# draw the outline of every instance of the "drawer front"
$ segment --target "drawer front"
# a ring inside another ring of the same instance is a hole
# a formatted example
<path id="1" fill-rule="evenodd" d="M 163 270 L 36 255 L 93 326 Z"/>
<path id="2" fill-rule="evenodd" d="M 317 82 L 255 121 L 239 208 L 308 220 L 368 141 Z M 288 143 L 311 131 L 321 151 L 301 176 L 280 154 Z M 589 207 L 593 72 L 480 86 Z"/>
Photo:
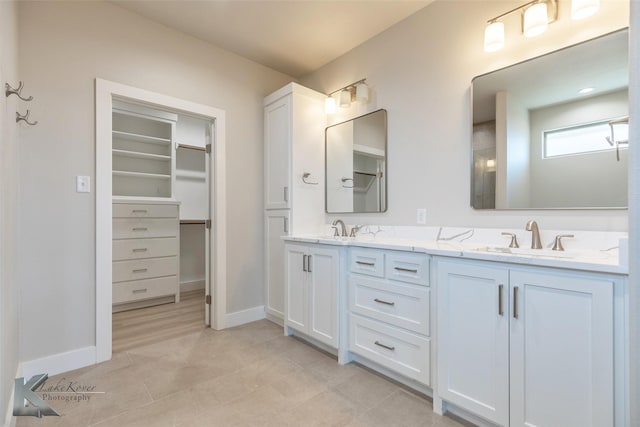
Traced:
<path id="1" fill-rule="evenodd" d="M 350 314 L 350 322 L 349 351 L 371 360 L 385 367 L 426 385 L 430 385 L 430 343 L 429 339 L 415 335 L 377 321 L 363 318 L 354 314 Z"/>
<path id="2" fill-rule="evenodd" d="M 112 280 L 114 283 L 119 282 L 144 279 L 163 276 L 178 275 L 177 257 L 169 257 L 167 258 L 159 258 L 124 261 L 115 261 L 112 265 Z"/>
<path id="3" fill-rule="evenodd" d="M 112 213 L 113 218 L 178 218 L 178 205 L 168 204 L 124 204 L 114 203 Z"/>
<path id="4" fill-rule="evenodd" d="M 179 288 L 178 287 L 177 276 L 170 276 L 166 277 L 143 280 L 115 283 L 113 284 L 112 297 L 112 303 L 117 304 L 158 297 L 175 294 Z"/>
<path id="5" fill-rule="evenodd" d="M 377 277 L 384 277 L 384 252 L 376 250 L 362 249 L 354 249 L 356 248 L 350 250 L 350 271 L 352 272 L 369 275 Z"/>
<path id="6" fill-rule="evenodd" d="M 179 250 L 177 238 L 157 238 L 153 239 L 126 239 L 113 241 L 113 261 L 117 261 L 139 259 L 159 257 L 177 256 Z"/>
<path id="7" fill-rule="evenodd" d="M 386 253 L 386 277 L 389 279 L 423 285 L 429 285 L 429 258 L 422 254 L 396 253 Z"/>
<path id="8" fill-rule="evenodd" d="M 397 283 L 355 275 L 351 275 L 349 281 L 349 305 L 350 311 L 401 327 L 420 334 L 429 335 L 430 329 L 429 317 L 430 309 L 430 288 L 416 285 Z"/>
<path id="9" fill-rule="evenodd" d="M 142 238 L 167 237 L 178 237 L 179 226 L 177 219 L 146 219 L 124 218 L 113 218 L 113 239 Z"/>

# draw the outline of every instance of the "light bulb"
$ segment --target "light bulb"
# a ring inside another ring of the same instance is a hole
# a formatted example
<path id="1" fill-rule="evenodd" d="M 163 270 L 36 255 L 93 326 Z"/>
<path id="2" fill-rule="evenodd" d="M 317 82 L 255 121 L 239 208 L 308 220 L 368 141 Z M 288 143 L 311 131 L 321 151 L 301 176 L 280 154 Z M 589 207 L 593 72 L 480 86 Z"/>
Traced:
<path id="1" fill-rule="evenodd" d="M 571 16 L 573 20 L 580 20 L 592 15 L 599 10 L 600 4 L 600 0 L 572 0 L 571 7 Z"/>
<path id="2" fill-rule="evenodd" d="M 495 21 L 490 23 L 485 29 L 484 40 L 484 50 L 487 52 L 493 52 L 498 50 L 504 47 L 504 23 L 499 21 Z"/>
<path id="3" fill-rule="evenodd" d="M 350 90 L 346 89 L 343 89 L 340 93 L 340 107 L 347 108 L 350 106 L 351 100 L 351 94 Z"/>
<path id="4" fill-rule="evenodd" d="M 525 10 L 524 15 L 523 29 L 525 37 L 534 37 L 542 33 L 547 29 L 548 21 L 547 4 L 543 2 L 534 4 Z"/>

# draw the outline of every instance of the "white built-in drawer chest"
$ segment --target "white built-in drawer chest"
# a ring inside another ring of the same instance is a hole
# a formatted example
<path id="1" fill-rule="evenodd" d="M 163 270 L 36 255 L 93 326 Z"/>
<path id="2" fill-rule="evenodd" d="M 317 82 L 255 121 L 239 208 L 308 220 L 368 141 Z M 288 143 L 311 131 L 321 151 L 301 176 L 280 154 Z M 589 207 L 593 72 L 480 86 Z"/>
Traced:
<path id="1" fill-rule="evenodd" d="M 430 308 L 429 257 L 423 254 L 362 248 L 351 248 L 349 264 L 349 351 L 355 354 L 373 361 L 382 366 L 425 385 L 430 385 Z"/>
<path id="2" fill-rule="evenodd" d="M 179 300 L 179 202 L 120 202 L 113 200 L 113 250 L 112 254 L 113 264 L 112 275 L 114 312 L 129 307 L 133 303 L 150 302 L 161 297 L 173 297 L 176 303 Z"/>

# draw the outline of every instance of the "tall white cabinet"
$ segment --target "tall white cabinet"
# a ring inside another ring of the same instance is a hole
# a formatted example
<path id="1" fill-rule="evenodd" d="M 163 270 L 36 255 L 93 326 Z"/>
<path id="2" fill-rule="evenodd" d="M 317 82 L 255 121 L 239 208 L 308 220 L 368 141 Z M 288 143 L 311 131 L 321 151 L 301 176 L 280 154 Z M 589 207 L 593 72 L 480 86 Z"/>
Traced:
<path id="1" fill-rule="evenodd" d="M 556 426 L 571 427 L 623 425 L 623 421 L 614 417 L 614 295 L 615 279 L 604 275 L 531 268 L 512 268 L 495 264 L 453 260 L 438 260 L 437 265 L 438 291 L 438 378 L 437 393 L 443 399 L 501 426 Z"/>
<path id="2" fill-rule="evenodd" d="M 324 109 L 324 100 L 326 96 L 295 83 L 290 83 L 264 99 L 264 159 L 265 233 L 265 309 L 271 319 L 284 321 L 284 242 L 280 237 L 291 234 L 318 234 L 324 223 L 324 131 L 326 120 Z"/>

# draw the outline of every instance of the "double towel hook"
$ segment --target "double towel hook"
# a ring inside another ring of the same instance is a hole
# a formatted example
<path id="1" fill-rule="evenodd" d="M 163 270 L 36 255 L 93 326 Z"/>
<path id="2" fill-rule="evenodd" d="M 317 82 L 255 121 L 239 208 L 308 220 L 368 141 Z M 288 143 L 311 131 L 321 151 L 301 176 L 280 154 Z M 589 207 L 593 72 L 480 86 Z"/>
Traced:
<path id="1" fill-rule="evenodd" d="M 38 121 L 30 122 L 29 120 L 30 110 L 27 110 L 26 114 L 22 115 L 18 112 L 16 112 L 16 123 L 23 121 L 27 124 L 31 126 L 37 125 Z"/>
<path id="2" fill-rule="evenodd" d="M 33 100 L 33 96 L 29 96 L 28 98 L 23 97 L 21 93 L 24 86 L 24 83 L 21 81 L 19 81 L 19 87 L 16 89 L 12 87 L 7 83 L 5 83 L 5 93 L 6 97 L 8 97 L 12 95 L 15 95 L 20 99 L 28 102 Z"/>

